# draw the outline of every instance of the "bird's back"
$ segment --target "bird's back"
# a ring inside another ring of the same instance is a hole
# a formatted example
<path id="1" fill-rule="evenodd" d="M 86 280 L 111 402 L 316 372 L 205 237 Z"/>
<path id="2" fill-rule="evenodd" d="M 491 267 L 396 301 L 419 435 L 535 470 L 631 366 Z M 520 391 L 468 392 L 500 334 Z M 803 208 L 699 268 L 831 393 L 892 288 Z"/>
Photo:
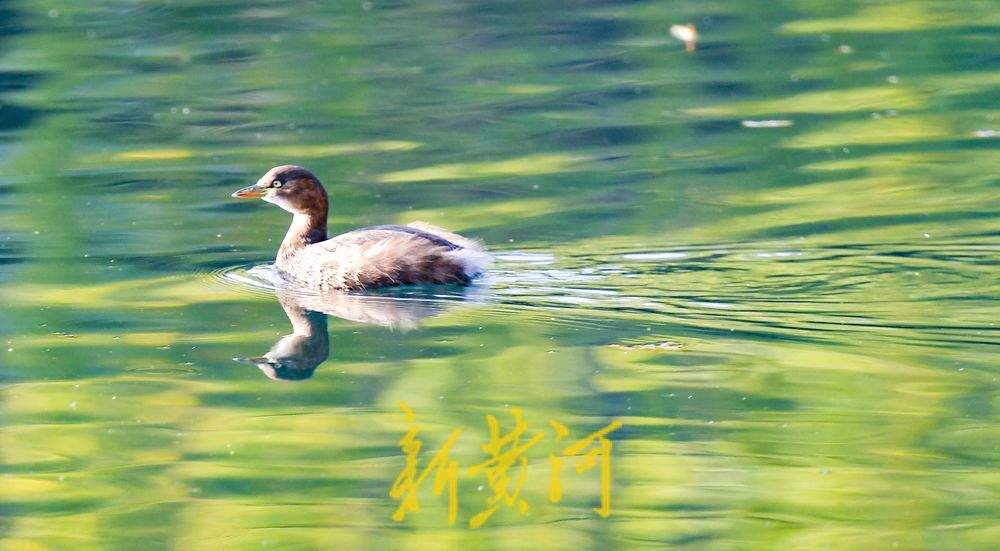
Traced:
<path id="1" fill-rule="evenodd" d="M 354 290 L 391 285 L 422 283 L 464 283 L 482 272 L 491 259 L 478 243 L 442 229 L 424 223 L 416 222 L 407 226 L 385 225 L 354 230 L 305 247 L 290 258 L 280 259 L 277 266 L 295 279 L 322 290 Z"/>

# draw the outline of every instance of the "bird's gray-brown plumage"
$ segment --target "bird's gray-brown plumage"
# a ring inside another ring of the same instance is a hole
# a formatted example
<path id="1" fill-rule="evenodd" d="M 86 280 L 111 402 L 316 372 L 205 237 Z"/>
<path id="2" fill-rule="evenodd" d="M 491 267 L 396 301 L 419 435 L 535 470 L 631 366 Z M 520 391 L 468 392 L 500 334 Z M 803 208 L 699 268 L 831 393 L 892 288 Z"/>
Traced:
<path id="1" fill-rule="evenodd" d="M 255 184 L 237 191 L 232 195 L 238 197 L 259 197 L 292 213 L 293 220 L 277 253 L 276 266 L 285 276 L 299 284 L 321 290 L 356 290 L 383 286 L 418 283 L 466 283 L 481 273 L 491 259 L 479 243 L 426 223 L 415 222 L 405 226 L 385 225 L 354 230 L 328 239 L 326 229 L 328 202 L 327 194 L 316 177 L 305 168 L 289 165 L 272 168 Z"/>

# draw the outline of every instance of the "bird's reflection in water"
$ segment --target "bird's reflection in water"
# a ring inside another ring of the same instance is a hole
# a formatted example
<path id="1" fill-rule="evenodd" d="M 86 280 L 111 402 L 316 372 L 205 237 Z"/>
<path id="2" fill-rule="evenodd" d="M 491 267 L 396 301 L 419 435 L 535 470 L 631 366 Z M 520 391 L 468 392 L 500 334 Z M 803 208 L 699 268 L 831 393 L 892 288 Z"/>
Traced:
<path id="1" fill-rule="evenodd" d="M 407 330 L 417 327 L 422 319 L 469 301 L 473 293 L 468 291 L 460 295 L 449 295 L 443 298 L 429 289 L 407 289 L 404 294 L 357 295 L 351 294 L 303 295 L 284 292 L 278 292 L 279 301 L 292 326 L 292 333 L 282 337 L 262 356 L 237 360 L 255 365 L 271 380 L 294 381 L 310 378 L 318 365 L 327 359 L 329 352 L 329 337 L 327 327 L 327 315 L 332 315 L 343 319 L 360 323 L 378 325 L 394 329 Z"/>

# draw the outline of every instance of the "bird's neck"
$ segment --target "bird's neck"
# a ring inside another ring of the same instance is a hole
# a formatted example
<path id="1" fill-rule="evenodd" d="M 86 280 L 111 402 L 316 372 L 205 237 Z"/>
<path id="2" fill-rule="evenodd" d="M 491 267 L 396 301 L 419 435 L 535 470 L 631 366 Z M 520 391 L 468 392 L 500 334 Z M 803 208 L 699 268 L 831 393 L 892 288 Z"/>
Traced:
<path id="1" fill-rule="evenodd" d="M 280 258 L 289 256 L 308 245 L 322 241 L 327 240 L 327 229 L 326 212 L 316 212 L 312 213 L 295 213 L 291 224 L 279 249 L 278 256 Z"/>

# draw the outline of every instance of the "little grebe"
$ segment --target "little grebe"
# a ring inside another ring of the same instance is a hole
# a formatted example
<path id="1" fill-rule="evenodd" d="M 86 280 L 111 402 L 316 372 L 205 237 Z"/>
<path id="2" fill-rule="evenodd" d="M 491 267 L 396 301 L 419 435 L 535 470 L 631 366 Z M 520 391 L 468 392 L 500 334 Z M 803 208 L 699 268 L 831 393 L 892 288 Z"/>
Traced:
<path id="1" fill-rule="evenodd" d="M 384 225 L 358 229 L 331 238 L 327 237 L 328 198 L 323 186 L 311 172 L 299 166 L 285 165 L 272 168 L 253 185 L 238 190 L 231 195 L 240 198 L 261 198 L 293 214 L 293 220 L 277 253 L 276 266 L 287 277 L 299 284 L 322 290 L 355 290 L 383 286 L 419 283 L 466 283 L 481 273 L 491 259 L 479 243 L 426 223 L 414 222 L 406 226 Z"/>

